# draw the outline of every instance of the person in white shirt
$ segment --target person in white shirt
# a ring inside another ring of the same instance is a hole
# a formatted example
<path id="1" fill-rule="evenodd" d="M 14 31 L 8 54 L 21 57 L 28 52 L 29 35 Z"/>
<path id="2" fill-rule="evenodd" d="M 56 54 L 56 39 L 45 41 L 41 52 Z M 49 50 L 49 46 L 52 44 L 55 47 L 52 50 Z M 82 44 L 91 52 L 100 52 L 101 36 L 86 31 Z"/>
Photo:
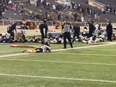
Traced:
<path id="1" fill-rule="evenodd" d="M 41 0 L 40 4 L 41 3 L 45 2 L 43 1 L 45 0 Z"/>
<path id="2" fill-rule="evenodd" d="M 97 22 L 95 25 L 95 34 L 98 38 L 99 27 L 99 24 Z"/>
<path id="3" fill-rule="evenodd" d="M 12 2 L 12 0 L 9 0 L 8 4 L 10 5 L 14 4 Z"/>
<path id="4" fill-rule="evenodd" d="M 64 2 L 64 8 L 68 7 L 67 6 L 67 2 Z"/>
<path id="5" fill-rule="evenodd" d="M 53 10 L 56 10 L 56 6 L 54 5 L 52 5 Z"/>

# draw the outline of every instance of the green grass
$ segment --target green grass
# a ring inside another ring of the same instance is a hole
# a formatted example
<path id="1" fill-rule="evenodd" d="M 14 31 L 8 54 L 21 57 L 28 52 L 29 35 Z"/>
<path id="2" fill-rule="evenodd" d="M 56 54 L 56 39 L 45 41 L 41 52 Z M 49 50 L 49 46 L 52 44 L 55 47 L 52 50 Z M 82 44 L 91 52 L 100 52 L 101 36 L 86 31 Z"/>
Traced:
<path id="1" fill-rule="evenodd" d="M 116 83 L 107 82 L 93 81 L 81 81 L 77 80 L 77 81 L 72 80 L 52 79 L 33 77 L 35 78 L 22 76 L 23 77 L 14 76 L 1 75 L 2 74 L 19 75 L 34 76 L 43 76 L 65 78 L 87 79 L 99 80 L 103 80 L 116 81 L 116 46 L 114 45 L 112 45 L 110 46 L 99 47 L 74 50 L 62 51 L 50 53 L 36 54 L 31 54 L 23 56 L 12 57 L 0 58 L 0 83 L 0 87 L 116 87 Z M 0 44 L 0 48 L 1 50 L 0 55 L 16 53 L 20 53 L 25 48 L 9 48 L 10 44 Z M 17 45 L 28 45 L 39 46 L 42 44 L 30 43 L 23 43 L 25 44 L 20 43 Z M 64 46 L 62 45 L 51 45 L 51 48 L 54 49 L 60 49 Z M 88 45 L 80 43 L 78 43 L 74 44 L 75 47 L 88 46 L 90 45 Z"/>
<path id="2" fill-rule="evenodd" d="M 43 45 L 39 43 L 9 43 L 11 44 L 7 43 L 9 44 L 5 43 L 7 44 L 3 43 L 0 43 L 0 55 L 7 54 L 16 53 L 20 53 L 27 48 L 13 48 L 9 46 L 11 45 L 15 45 L 13 44 L 23 46 L 21 45 L 25 46 L 23 45 L 29 46 L 33 46 L 40 47 Z M 61 44 L 57 45 L 59 44 L 51 44 L 50 47 L 51 45 L 51 49 L 62 49 L 63 47 L 63 45 Z M 86 46 L 88 44 L 76 43 L 75 42 L 74 47 Z M 71 48 L 70 47 L 69 44 L 67 47 Z"/>

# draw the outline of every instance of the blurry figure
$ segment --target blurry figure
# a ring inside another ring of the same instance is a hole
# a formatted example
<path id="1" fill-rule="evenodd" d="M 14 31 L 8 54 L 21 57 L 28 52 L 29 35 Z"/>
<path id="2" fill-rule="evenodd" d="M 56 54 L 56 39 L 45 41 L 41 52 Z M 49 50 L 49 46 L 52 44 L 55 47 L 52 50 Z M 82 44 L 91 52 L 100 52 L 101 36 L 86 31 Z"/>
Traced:
<path id="1" fill-rule="evenodd" d="M 113 31 L 111 22 L 110 21 L 106 28 L 107 35 L 107 39 L 108 41 L 112 41 L 112 37 Z"/>
<path id="2" fill-rule="evenodd" d="M 40 24 L 39 28 L 40 30 L 42 43 L 44 42 L 44 38 L 46 38 L 47 37 L 48 29 L 47 21 L 45 21 L 41 24 Z M 45 33 L 44 31 L 45 29 Z"/>
<path id="3" fill-rule="evenodd" d="M 11 24 L 11 28 L 10 26 L 7 32 L 9 33 L 13 40 L 14 40 L 14 29 L 17 33 L 16 27 L 17 25 L 17 22 L 15 23 L 12 25 Z"/>

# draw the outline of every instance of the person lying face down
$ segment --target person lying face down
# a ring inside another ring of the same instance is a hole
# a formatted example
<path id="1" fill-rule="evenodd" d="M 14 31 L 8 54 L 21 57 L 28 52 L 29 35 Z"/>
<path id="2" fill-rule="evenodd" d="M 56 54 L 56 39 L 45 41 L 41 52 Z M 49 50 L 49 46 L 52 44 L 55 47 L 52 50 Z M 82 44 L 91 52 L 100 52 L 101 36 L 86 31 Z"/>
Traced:
<path id="1" fill-rule="evenodd" d="M 48 42 L 46 42 L 43 46 L 33 49 L 27 49 L 22 52 L 24 53 L 40 53 L 51 52 L 51 50 L 50 46 Z"/>

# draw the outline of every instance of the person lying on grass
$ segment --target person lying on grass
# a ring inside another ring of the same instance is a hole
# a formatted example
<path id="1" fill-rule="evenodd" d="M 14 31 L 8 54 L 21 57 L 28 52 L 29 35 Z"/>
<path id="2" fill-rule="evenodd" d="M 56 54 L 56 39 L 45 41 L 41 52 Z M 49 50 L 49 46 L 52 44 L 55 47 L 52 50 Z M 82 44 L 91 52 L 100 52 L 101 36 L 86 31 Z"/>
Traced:
<path id="1" fill-rule="evenodd" d="M 46 42 L 43 46 L 33 49 L 35 50 L 29 49 L 27 49 L 22 52 L 24 53 L 40 53 L 51 52 L 51 50 L 50 46 L 48 42 Z"/>

